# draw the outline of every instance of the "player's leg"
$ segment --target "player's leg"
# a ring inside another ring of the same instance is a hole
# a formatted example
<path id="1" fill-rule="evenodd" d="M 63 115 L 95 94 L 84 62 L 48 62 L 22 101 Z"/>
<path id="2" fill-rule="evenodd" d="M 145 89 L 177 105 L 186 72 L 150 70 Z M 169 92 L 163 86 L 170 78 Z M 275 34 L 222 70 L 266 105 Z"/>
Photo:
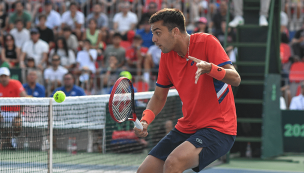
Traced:
<path id="1" fill-rule="evenodd" d="M 148 155 L 140 166 L 137 171 L 137 173 L 161 173 L 163 170 L 164 161 L 157 158 L 151 155 Z"/>

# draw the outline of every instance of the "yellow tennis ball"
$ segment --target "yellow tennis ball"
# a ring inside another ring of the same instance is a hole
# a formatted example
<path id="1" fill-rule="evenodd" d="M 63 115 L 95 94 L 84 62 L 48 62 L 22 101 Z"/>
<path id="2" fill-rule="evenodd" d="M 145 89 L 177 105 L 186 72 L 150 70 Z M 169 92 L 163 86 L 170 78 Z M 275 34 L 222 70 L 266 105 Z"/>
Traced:
<path id="1" fill-rule="evenodd" d="M 60 91 L 57 91 L 54 95 L 53 97 L 56 102 L 60 103 L 64 101 L 66 96 L 64 92 Z"/>

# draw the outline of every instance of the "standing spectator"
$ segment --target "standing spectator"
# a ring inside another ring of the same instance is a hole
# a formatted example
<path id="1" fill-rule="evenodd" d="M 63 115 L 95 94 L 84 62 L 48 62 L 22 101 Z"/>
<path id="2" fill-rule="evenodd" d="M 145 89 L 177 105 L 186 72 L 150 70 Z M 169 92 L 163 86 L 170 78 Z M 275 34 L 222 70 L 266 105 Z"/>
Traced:
<path id="1" fill-rule="evenodd" d="M 40 39 L 39 40 L 40 35 L 38 29 L 34 28 L 32 28 L 30 34 L 31 32 L 31 40 L 26 42 L 22 48 L 21 61 L 20 63 L 21 67 L 24 67 L 24 61 L 26 57 L 30 57 L 34 58 L 36 67 L 42 70 L 46 64 L 45 63 L 47 60 L 47 56 L 49 49 L 49 48 L 48 44 L 44 41 Z"/>
<path id="2" fill-rule="evenodd" d="M 91 19 L 95 19 L 97 22 L 97 28 L 100 29 L 107 29 L 108 27 L 108 19 L 107 15 L 102 12 L 104 8 L 104 5 L 100 3 L 96 3 L 93 8 L 93 12 L 92 13 L 88 15 L 86 19 L 87 23 L 86 25 L 89 26 L 90 21 Z"/>
<path id="3" fill-rule="evenodd" d="M 67 69 L 72 69 L 75 65 L 76 63 L 75 54 L 72 50 L 68 48 L 66 41 L 64 37 L 58 37 L 56 41 L 55 48 L 53 48 L 50 52 L 50 57 L 54 57 L 52 56 L 56 54 L 60 57 L 60 64 Z"/>
<path id="4" fill-rule="evenodd" d="M 96 71 L 95 62 L 97 58 L 97 53 L 96 49 L 91 49 L 91 45 L 90 40 L 87 39 L 83 41 L 83 50 L 78 52 L 77 56 L 78 70 L 82 70 L 85 66 L 86 67 L 94 74 Z"/>
<path id="5" fill-rule="evenodd" d="M 30 14 L 26 11 L 24 9 L 24 5 L 21 1 L 17 1 L 16 3 L 15 1 L 15 12 L 14 12 L 11 14 L 9 19 L 10 29 L 13 29 L 14 28 L 14 24 L 16 20 L 17 19 L 21 19 L 24 23 L 24 24 L 28 30 L 29 29 L 31 28 L 31 18 L 32 18 Z"/>
<path id="6" fill-rule="evenodd" d="M 70 26 L 72 30 L 72 33 L 76 35 L 78 37 L 76 38 L 81 38 L 81 30 L 83 26 L 84 22 L 84 15 L 82 12 L 78 11 L 78 8 L 77 3 L 73 2 L 71 2 L 69 9 L 69 11 L 64 12 L 62 15 L 61 28 L 64 28 L 64 26 Z"/>
<path id="7" fill-rule="evenodd" d="M 303 58 L 304 58 L 304 23 L 302 23 L 302 26 L 300 30 L 296 31 L 296 32 L 293 39 L 292 40 L 292 49 L 294 53 L 294 58 L 298 61 Z"/>
<path id="8" fill-rule="evenodd" d="M 151 25 L 149 23 L 149 19 L 145 21 L 144 21 L 142 25 L 143 28 L 138 30 L 137 30 L 136 34 L 141 36 L 142 40 L 143 40 L 142 45 L 143 46 L 148 48 L 154 44 L 152 40 L 153 35 L 151 29 Z"/>
<path id="9" fill-rule="evenodd" d="M 144 64 L 144 80 L 147 82 L 151 81 L 150 80 L 151 69 L 153 69 L 152 72 L 153 75 L 155 71 L 158 72 L 159 64 L 161 56 L 161 49 L 156 45 L 152 45 L 149 49 L 147 54 L 146 57 Z"/>
<path id="10" fill-rule="evenodd" d="M 144 47 L 141 46 L 142 42 L 142 39 L 140 35 L 135 35 L 132 45 L 126 52 L 126 58 L 128 67 L 131 74 L 137 74 L 137 76 L 141 76 L 141 72 L 144 60 L 145 57 L 148 50 L 148 48 Z"/>
<path id="11" fill-rule="evenodd" d="M 30 33 L 28 29 L 24 28 L 24 25 L 22 20 L 21 19 L 17 19 L 16 21 L 15 19 L 15 25 L 16 27 L 11 30 L 10 33 L 14 38 L 16 47 L 21 48 L 24 44 L 26 42 L 30 40 Z"/>
<path id="12" fill-rule="evenodd" d="M 71 49 L 75 52 L 77 52 L 78 45 L 78 41 L 76 36 L 72 34 L 72 31 L 70 27 L 69 26 L 65 26 L 63 29 L 63 35 L 66 40 L 68 48 Z"/>
<path id="13" fill-rule="evenodd" d="M 120 45 L 122 38 L 121 34 L 119 33 L 115 33 L 112 39 L 113 45 L 111 45 L 107 46 L 107 47 L 104 54 L 105 67 L 109 67 L 110 64 L 109 59 L 110 61 L 110 56 L 115 56 L 117 59 L 118 63 L 117 67 L 120 68 L 125 64 L 125 49 L 120 46 Z"/>
<path id="14" fill-rule="evenodd" d="M 23 86 L 28 96 L 37 97 L 45 97 L 45 87 L 37 82 L 37 71 L 35 70 L 29 70 L 28 72 L 27 79 L 27 83 L 23 84 Z"/>
<path id="15" fill-rule="evenodd" d="M 53 47 L 54 43 L 54 34 L 52 29 L 48 28 L 45 24 L 46 24 L 47 16 L 43 14 L 39 16 L 39 24 L 37 28 L 39 31 L 40 35 L 40 39 L 46 42 L 47 44 L 48 42 L 49 47 Z"/>
<path id="16" fill-rule="evenodd" d="M 130 11 L 130 3 L 127 1 L 119 3 L 119 6 L 122 12 L 120 12 L 114 15 L 113 21 L 114 23 L 113 28 L 115 32 L 119 32 L 123 37 L 124 40 L 127 40 L 127 35 L 128 31 L 133 30 L 134 30 L 137 23 L 137 18 L 136 14 Z"/>
<path id="17" fill-rule="evenodd" d="M 52 60 L 51 67 L 48 67 L 44 72 L 44 76 L 45 82 L 49 88 L 49 86 L 51 86 L 51 90 L 52 92 L 55 88 L 55 86 L 60 86 L 62 85 L 63 77 L 67 72 L 68 74 L 68 70 L 60 65 L 60 57 L 56 54 L 55 53 L 52 57 Z"/>
<path id="18" fill-rule="evenodd" d="M 302 81 L 301 84 L 301 94 L 292 98 L 290 106 L 290 110 L 304 110 L 304 81 Z"/>
<path id="19" fill-rule="evenodd" d="M 1 30 L 7 30 L 8 28 L 8 16 L 6 12 L 5 11 L 5 5 L 2 1 L 0 4 L 0 26 Z"/>
<path id="20" fill-rule="evenodd" d="M 198 21 L 196 23 L 197 27 L 193 30 L 193 33 L 197 33 L 200 32 L 204 33 L 208 33 L 208 27 L 207 29 L 208 22 L 206 18 L 204 17 L 200 17 Z"/>
<path id="21" fill-rule="evenodd" d="M 20 48 L 17 48 L 15 45 L 14 37 L 12 35 L 8 34 L 5 36 L 4 37 L 4 46 L 1 52 L 2 65 L 0 66 L 4 66 L 3 62 L 7 64 L 6 66 L 11 67 L 9 68 L 15 67 L 19 67 L 20 57 Z"/>
<path id="22" fill-rule="evenodd" d="M 211 22 L 209 24 L 209 32 L 215 33 L 220 31 L 221 29 L 221 22 L 224 20 L 226 20 L 226 16 L 228 13 L 227 9 L 228 11 L 227 3 L 225 1 L 221 1 L 219 9 L 213 17 Z M 230 12 L 230 17 L 229 15 L 230 20 L 232 19 L 232 15 Z M 213 28 L 214 26 L 214 30 Z"/>
<path id="23" fill-rule="evenodd" d="M 157 12 L 157 3 L 152 1 L 152 2 L 149 3 L 148 7 L 148 11 L 147 13 L 143 13 L 140 20 L 138 24 L 138 28 L 140 29 L 144 28 L 144 24 L 145 25 L 147 20 L 149 20 L 152 15 Z"/>
<path id="24" fill-rule="evenodd" d="M 58 88 L 54 90 L 54 91 L 51 96 L 52 98 L 54 94 L 57 91 L 62 91 L 64 92 L 66 96 L 84 96 L 85 94 L 84 90 L 82 88 L 75 85 L 74 82 L 75 81 L 74 78 L 73 74 L 69 73 L 66 73 L 63 78 L 63 84 L 64 86 Z"/>
<path id="25" fill-rule="evenodd" d="M 92 49 L 93 48 L 95 49 L 100 48 L 100 44 L 102 35 L 101 34 L 97 28 L 97 21 L 93 18 L 89 20 L 89 24 L 87 29 L 85 30 L 85 34 L 83 34 L 83 38 L 82 40 L 88 39 L 88 41 L 89 39 L 92 45 Z"/>
<path id="26" fill-rule="evenodd" d="M 56 11 L 52 9 L 52 2 L 49 0 L 47 0 L 43 3 L 45 4 L 44 8 L 44 12 L 43 12 L 47 17 L 45 25 L 49 28 L 53 30 L 53 31 L 56 36 L 59 26 L 60 28 L 61 22 L 61 18 L 60 14 Z M 39 19 L 36 19 L 36 25 L 38 25 L 39 21 Z"/>

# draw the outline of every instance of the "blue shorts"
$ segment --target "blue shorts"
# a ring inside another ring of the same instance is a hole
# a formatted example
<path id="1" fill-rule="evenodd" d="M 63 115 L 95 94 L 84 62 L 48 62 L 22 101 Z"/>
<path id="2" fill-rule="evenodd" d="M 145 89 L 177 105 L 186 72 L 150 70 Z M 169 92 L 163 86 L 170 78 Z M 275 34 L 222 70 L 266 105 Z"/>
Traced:
<path id="1" fill-rule="evenodd" d="M 151 155 L 164 161 L 165 161 L 172 151 L 181 144 L 186 141 L 188 141 L 193 144 L 197 148 L 203 148 L 199 155 L 199 166 L 191 169 L 196 172 L 198 172 L 217 159 L 224 155 L 230 150 L 234 143 L 236 136 L 230 135 L 225 134 L 213 129 L 209 128 L 200 129 L 196 133 L 192 134 L 186 134 L 181 132 L 174 128 L 171 132 L 164 137 L 148 154 Z"/>

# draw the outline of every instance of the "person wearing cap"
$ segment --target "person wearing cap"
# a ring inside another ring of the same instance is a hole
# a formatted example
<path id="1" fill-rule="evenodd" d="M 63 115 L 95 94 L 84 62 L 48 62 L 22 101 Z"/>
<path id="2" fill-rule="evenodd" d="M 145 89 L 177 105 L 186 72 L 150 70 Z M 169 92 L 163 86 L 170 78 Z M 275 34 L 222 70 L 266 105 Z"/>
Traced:
<path id="1" fill-rule="evenodd" d="M 13 35 L 15 42 L 16 47 L 21 48 L 23 47 L 21 46 L 23 46 L 25 42 L 30 40 L 30 33 L 28 29 L 24 28 L 24 24 L 22 20 L 20 19 L 16 19 L 15 22 L 15 28 L 14 28 L 10 30 L 10 34 Z"/>
<path id="2" fill-rule="evenodd" d="M 40 39 L 40 35 L 38 30 L 37 28 L 33 28 L 30 30 L 31 36 L 31 40 L 26 42 L 22 48 L 21 60 L 20 65 L 21 67 L 25 67 L 24 63 L 24 59 L 25 61 L 26 57 L 30 57 L 34 58 L 36 67 L 40 69 L 41 70 L 43 70 L 44 67 L 47 60 L 47 59 L 49 48 L 48 44 L 44 41 Z"/>
<path id="3" fill-rule="evenodd" d="M 200 32 L 204 33 L 208 33 L 208 27 L 207 29 L 208 22 L 206 18 L 204 17 L 200 17 L 198 21 L 196 23 L 197 27 L 193 30 L 193 33 L 197 33 Z"/>
<path id="4" fill-rule="evenodd" d="M 24 10 L 24 4 L 20 1 L 16 1 L 15 4 L 15 12 L 12 13 L 9 18 L 9 25 L 10 29 L 13 29 L 14 27 L 15 20 L 20 19 L 24 22 L 24 24 L 28 30 L 29 29 L 31 28 L 31 14 Z"/>
<path id="5" fill-rule="evenodd" d="M 60 26 L 61 22 L 61 17 L 59 13 L 57 11 L 53 10 L 53 8 L 51 0 L 46 0 L 44 3 L 44 11 L 41 13 L 43 13 L 47 16 L 45 24 L 48 28 L 52 29 L 55 35 L 57 34 L 57 31 Z M 39 24 L 39 20 L 37 17 L 35 23 L 37 25 Z"/>
<path id="6" fill-rule="evenodd" d="M 303 81 L 300 83 L 301 87 L 301 93 L 299 95 L 292 98 L 289 109 L 292 110 L 304 110 L 304 81 Z"/>
<path id="7" fill-rule="evenodd" d="M 14 79 L 10 79 L 10 72 L 8 68 L 6 67 L 1 67 L 0 70 L 0 97 L 26 97 L 27 95 L 22 85 L 19 81 Z"/>
<path id="8" fill-rule="evenodd" d="M 148 49 L 149 48 L 143 47 L 141 46 L 142 42 L 142 39 L 140 35 L 135 35 L 132 45 L 128 50 L 127 48 L 126 54 L 127 66 L 129 70 L 133 75 L 136 74 L 137 76 L 141 76 L 141 72 L 145 56 L 146 56 Z"/>
<path id="9" fill-rule="evenodd" d="M 81 29 L 82 29 L 85 22 L 85 18 L 83 13 L 79 11 L 78 10 L 78 6 L 76 2 L 71 2 L 70 5 L 69 10 L 65 12 L 62 14 L 61 23 L 61 28 L 64 28 L 64 26 L 70 26 L 72 30 L 72 32 L 78 37 L 76 38 L 81 38 L 81 33 L 82 35 Z"/>

